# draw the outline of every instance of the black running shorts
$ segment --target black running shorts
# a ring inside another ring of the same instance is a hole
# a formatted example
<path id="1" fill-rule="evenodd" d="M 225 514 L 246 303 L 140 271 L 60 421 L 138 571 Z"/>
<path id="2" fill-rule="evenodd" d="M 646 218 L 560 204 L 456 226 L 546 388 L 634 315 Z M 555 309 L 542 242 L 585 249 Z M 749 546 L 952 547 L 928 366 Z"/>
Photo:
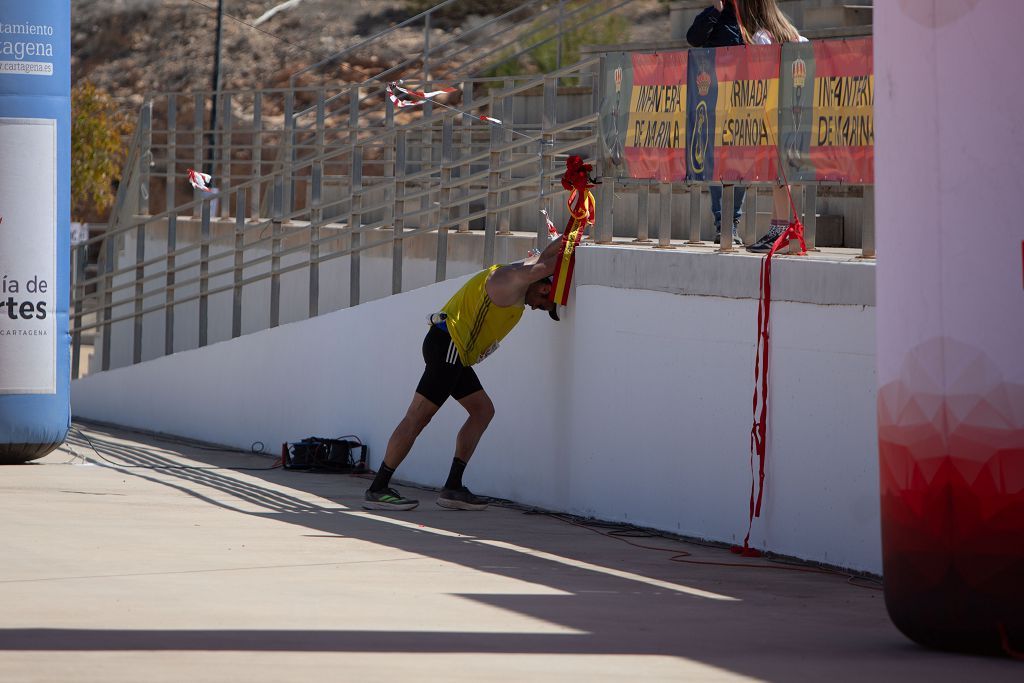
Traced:
<path id="1" fill-rule="evenodd" d="M 439 407 L 446 401 L 449 396 L 459 400 L 483 388 L 473 368 L 463 366 L 459 358 L 458 353 L 447 331 L 432 324 L 424 339 L 422 347 L 423 356 L 426 367 L 415 391 Z"/>

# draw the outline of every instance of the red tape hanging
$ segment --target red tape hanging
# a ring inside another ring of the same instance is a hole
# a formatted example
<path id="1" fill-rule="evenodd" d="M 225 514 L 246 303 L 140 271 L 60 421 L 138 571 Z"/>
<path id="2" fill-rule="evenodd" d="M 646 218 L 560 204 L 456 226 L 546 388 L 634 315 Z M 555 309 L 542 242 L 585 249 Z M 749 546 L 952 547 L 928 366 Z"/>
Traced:
<path id="1" fill-rule="evenodd" d="M 772 256 L 781 249 L 787 247 L 792 239 L 797 239 L 801 247 L 801 255 L 807 254 L 803 233 L 804 227 L 794 210 L 794 217 L 785 230 L 777 239 L 761 264 L 759 277 L 760 289 L 758 312 L 758 332 L 754 371 L 755 383 L 752 405 L 754 418 L 750 434 L 751 491 L 750 495 L 748 527 L 742 546 L 732 546 L 731 551 L 749 557 L 759 557 L 761 552 L 748 546 L 753 519 L 760 516 L 763 498 L 766 460 L 767 414 L 769 391 L 769 352 L 771 297 L 771 274 Z M 758 462 L 757 478 L 754 477 L 754 458 L 756 452 Z"/>
<path id="2" fill-rule="evenodd" d="M 766 461 L 767 419 L 769 388 L 769 353 L 771 294 L 771 272 L 772 256 L 778 251 L 788 246 L 793 239 L 798 239 L 800 246 L 799 255 L 807 255 L 804 237 L 804 227 L 799 217 L 781 158 L 779 154 L 779 168 L 786 190 L 792 217 L 786 229 L 775 241 L 760 266 L 759 282 L 758 329 L 754 372 L 753 419 L 750 436 L 751 489 L 749 507 L 748 527 L 742 546 L 735 545 L 730 548 L 732 552 L 747 557 L 761 557 L 761 551 L 750 547 L 749 542 L 754 517 L 760 517 L 763 499 Z M 754 457 L 756 453 L 758 461 L 757 477 L 754 476 Z M 765 111 L 765 117 L 769 132 L 771 128 Z"/>

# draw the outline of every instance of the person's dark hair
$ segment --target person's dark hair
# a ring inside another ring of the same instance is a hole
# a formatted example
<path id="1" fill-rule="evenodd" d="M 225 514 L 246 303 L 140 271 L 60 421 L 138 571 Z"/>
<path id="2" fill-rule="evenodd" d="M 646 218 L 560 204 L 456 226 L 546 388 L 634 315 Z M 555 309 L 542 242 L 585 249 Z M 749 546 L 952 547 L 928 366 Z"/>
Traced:
<path id="1" fill-rule="evenodd" d="M 557 304 L 553 302 L 552 308 L 548 310 L 549 316 L 553 321 L 559 321 L 560 319 L 557 313 Z M 537 283 L 543 283 L 545 282 L 554 287 L 553 280 L 553 276 L 547 276 L 537 281 Z"/>

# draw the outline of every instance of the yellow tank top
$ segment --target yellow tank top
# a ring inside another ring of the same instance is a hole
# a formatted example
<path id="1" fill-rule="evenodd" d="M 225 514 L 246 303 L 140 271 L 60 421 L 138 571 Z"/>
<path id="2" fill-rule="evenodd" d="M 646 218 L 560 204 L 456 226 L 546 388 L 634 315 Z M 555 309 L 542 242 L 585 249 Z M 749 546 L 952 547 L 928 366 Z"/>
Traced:
<path id="1" fill-rule="evenodd" d="M 500 266 L 493 265 L 474 276 L 462 286 L 444 306 L 442 310 L 447 316 L 446 322 L 448 331 L 457 349 L 462 364 L 468 367 L 480 362 L 497 348 L 500 342 L 520 320 L 526 303 L 503 307 L 493 304 L 485 289 L 486 282 Z"/>

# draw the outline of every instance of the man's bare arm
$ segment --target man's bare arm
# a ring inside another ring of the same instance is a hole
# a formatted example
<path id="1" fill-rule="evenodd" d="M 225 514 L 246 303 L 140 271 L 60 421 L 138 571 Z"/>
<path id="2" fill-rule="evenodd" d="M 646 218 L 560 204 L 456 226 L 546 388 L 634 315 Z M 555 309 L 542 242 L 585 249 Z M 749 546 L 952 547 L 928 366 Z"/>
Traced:
<path id="1" fill-rule="evenodd" d="M 501 267 L 491 276 L 486 285 L 487 294 L 496 305 L 501 306 L 513 305 L 522 301 L 530 284 L 553 274 L 559 257 L 563 250 L 564 236 L 550 242 L 541 254 L 535 257 L 530 257 L 519 263 L 509 264 Z"/>

